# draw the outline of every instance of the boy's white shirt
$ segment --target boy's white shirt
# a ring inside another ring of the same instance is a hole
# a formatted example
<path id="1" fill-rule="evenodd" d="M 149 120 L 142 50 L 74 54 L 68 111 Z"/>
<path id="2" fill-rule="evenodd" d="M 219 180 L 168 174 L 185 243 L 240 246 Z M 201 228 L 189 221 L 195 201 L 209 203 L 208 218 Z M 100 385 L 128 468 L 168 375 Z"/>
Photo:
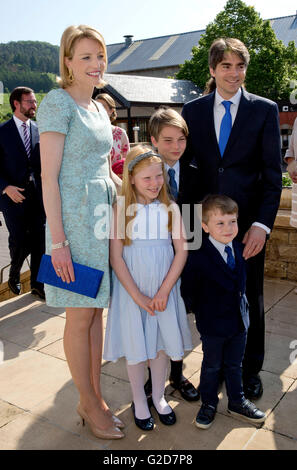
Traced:
<path id="1" fill-rule="evenodd" d="M 226 246 L 230 246 L 231 247 L 233 256 L 235 257 L 232 241 L 227 244 L 224 244 L 216 240 L 210 235 L 209 236 L 209 240 L 215 247 L 219 252 L 223 258 L 226 263 L 227 263 L 227 253 L 225 252 L 225 248 Z"/>

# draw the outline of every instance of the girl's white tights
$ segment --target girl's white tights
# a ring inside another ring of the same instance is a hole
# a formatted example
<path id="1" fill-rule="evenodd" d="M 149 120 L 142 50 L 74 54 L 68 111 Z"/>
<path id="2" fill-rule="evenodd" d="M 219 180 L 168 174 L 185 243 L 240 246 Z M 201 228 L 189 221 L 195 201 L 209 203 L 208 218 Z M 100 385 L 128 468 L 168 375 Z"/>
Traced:
<path id="1" fill-rule="evenodd" d="M 152 397 L 154 405 L 157 410 L 161 414 L 169 414 L 172 410 L 165 399 L 164 395 L 165 385 L 167 374 L 168 361 L 168 357 L 163 351 L 159 351 L 156 359 L 150 360 L 150 364 L 152 383 Z"/>
<path id="2" fill-rule="evenodd" d="M 150 365 L 152 381 L 152 396 L 153 402 L 157 410 L 161 414 L 167 414 L 171 412 L 171 409 L 164 397 L 165 382 L 167 374 L 168 357 L 162 350 L 158 354 L 156 359 L 150 360 Z M 147 398 L 144 389 L 145 371 L 147 366 L 146 361 L 132 365 L 127 364 L 127 370 L 132 390 L 133 400 L 135 407 L 135 414 L 138 419 L 146 419 L 150 417 L 150 413 L 147 402 Z"/>
<path id="3" fill-rule="evenodd" d="M 150 417 L 150 413 L 147 402 L 147 398 L 144 389 L 145 370 L 146 366 L 146 362 L 141 362 L 136 364 L 130 365 L 127 362 L 127 370 L 130 383 L 132 391 L 134 406 L 135 404 L 135 414 L 138 419 L 146 419 Z"/>

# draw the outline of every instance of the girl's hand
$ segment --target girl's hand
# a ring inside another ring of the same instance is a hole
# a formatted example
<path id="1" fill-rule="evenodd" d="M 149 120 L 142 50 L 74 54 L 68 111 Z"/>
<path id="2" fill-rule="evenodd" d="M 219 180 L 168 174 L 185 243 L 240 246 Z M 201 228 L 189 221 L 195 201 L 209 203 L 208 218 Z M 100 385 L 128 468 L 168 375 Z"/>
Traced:
<path id="1" fill-rule="evenodd" d="M 152 300 L 150 305 L 153 309 L 161 312 L 165 310 L 166 309 L 169 295 L 167 292 L 163 291 L 160 289 L 157 293 Z"/>
<path id="2" fill-rule="evenodd" d="M 65 282 L 70 283 L 70 281 L 74 282 L 75 280 L 74 271 L 69 246 L 64 247 L 52 250 L 51 259 L 55 270 L 58 277 L 60 277 Z"/>
<path id="3" fill-rule="evenodd" d="M 148 297 L 143 294 L 139 293 L 135 301 L 139 307 L 140 307 L 147 311 L 151 316 L 155 316 L 154 308 L 151 306 L 152 300 L 152 299 Z"/>

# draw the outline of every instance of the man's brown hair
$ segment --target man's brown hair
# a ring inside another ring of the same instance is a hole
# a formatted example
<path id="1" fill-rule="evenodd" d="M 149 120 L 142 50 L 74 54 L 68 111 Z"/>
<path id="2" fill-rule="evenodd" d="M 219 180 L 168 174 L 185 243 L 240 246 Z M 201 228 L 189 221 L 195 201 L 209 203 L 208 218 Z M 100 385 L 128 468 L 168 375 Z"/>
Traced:
<path id="1" fill-rule="evenodd" d="M 32 88 L 21 86 L 20 87 L 16 87 L 11 93 L 9 99 L 11 108 L 13 112 L 16 110 L 14 103 L 15 100 L 19 102 L 21 102 L 22 96 L 24 94 L 30 94 L 35 92 L 31 89 Z"/>
<path id="2" fill-rule="evenodd" d="M 215 70 L 218 64 L 224 60 L 224 54 L 229 52 L 235 54 L 241 58 L 247 68 L 250 60 L 250 56 L 248 50 L 243 42 L 236 38 L 217 38 L 212 44 L 209 50 L 208 61 L 209 67 Z M 216 82 L 214 77 L 210 77 L 212 78 L 207 82 L 204 94 L 205 95 L 210 93 L 216 89 Z"/>

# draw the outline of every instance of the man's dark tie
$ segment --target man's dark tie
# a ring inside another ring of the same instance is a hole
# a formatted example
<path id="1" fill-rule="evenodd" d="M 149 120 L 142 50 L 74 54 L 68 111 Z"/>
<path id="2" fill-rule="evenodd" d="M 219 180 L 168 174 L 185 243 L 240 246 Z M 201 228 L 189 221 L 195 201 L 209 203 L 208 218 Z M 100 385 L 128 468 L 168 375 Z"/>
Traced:
<path id="1" fill-rule="evenodd" d="M 235 259 L 233 255 L 232 250 L 230 246 L 226 245 L 225 247 L 225 251 L 227 254 L 227 265 L 233 270 L 235 267 Z"/>
<path id="2" fill-rule="evenodd" d="M 178 191 L 177 184 L 175 178 L 175 170 L 171 168 L 168 170 L 169 180 L 169 184 L 172 196 L 173 196 L 176 201 L 178 196 Z"/>
<path id="3" fill-rule="evenodd" d="M 221 122 L 219 140 L 219 147 L 221 155 L 222 158 L 231 132 L 232 126 L 232 117 L 230 111 L 230 107 L 232 103 L 231 101 L 223 101 L 222 104 L 224 105 L 225 109 L 225 113 Z"/>
<path id="4" fill-rule="evenodd" d="M 24 121 L 22 124 L 24 139 L 24 143 L 27 155 L 29 159 L 31 155 L 31 147 L 30 136 L 28 131 L 28 127 L 26 123 Z"/>

